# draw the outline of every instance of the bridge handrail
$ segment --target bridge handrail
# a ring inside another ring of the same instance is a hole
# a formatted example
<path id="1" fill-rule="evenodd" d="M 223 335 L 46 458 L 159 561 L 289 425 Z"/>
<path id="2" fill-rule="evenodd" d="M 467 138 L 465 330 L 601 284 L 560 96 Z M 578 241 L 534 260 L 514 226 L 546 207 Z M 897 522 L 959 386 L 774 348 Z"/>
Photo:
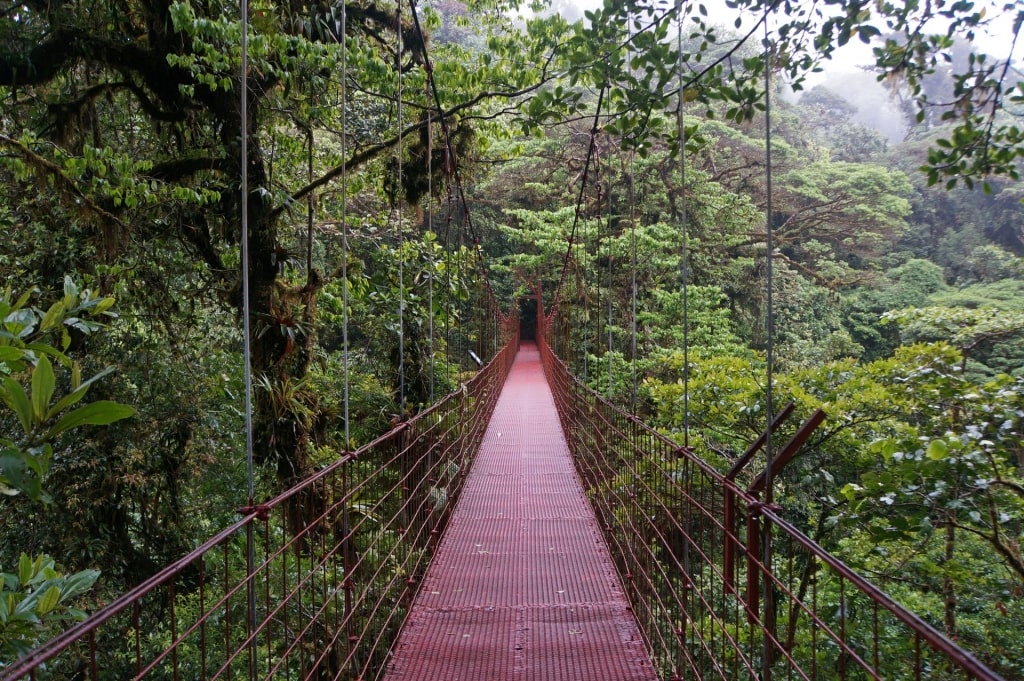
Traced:
<path id="1" fill-rule="evenodd" d="M 300 483 L 262 503 L 239 509 L 240 517 L 185 555 L 52 639 L 0 669 L 0 680 L 48 678 L 47 666 L 65 653 L 75 656 L 83 678 L 125 678 L 118 672 L 100 669 L 95 637 L 116 620 L 127 620 L 129 630 L 134 622 L 135 662 L 125 661 L 135 678 L 142 678 L 163 663 L 171 664 L 176 679 L 179 672 L 178 649 L 195 637 L 202 639 L 202 678 L 219 678 L 248 647 L 266 634 L 266 648 L 272 648 L 273 617 L 282 618 L 289 599 L 298 594 L 300 610 L 309 585 L 324 574 L 333 559 L 334 583 L 320 586 L 327 600 L 345 592 L 345 614 L 333 613 L 335 631 L 326 641 L 330 648 L 348 646 L 346 664 L 366 670 L 372 660 L 386 660 L 388 640 L 378 632 L 372 632 L 373 650 L 356 655 L 351 650 L 364 642 L 352 640 L 353 576 L 362 561 L 347 557 L 363 522 L 347 524 L 352 491 L 361 484 L 350 479 L 355 466 L 384 451 L 385 463 L 367 476 L 389 471 L 401 477 L 392 487 L 401 526 L 391 517 L 378 523 L 415 547 L 402 549 L 407 557 L 415 553 L 429 554 L 457 498 L 470 456 L 474 454 L 518 347 L 518 317 L 502 317 L 502 348 L 469 380 L 430 407 L 354 451 L 346 453 Z M 206 562 L 214 563 L 221 548 L 225 552 L 223 588 L 219 598 L 210 597 L 193 623 L 178 627 L 175 621 L 176 584 L 190 570 L 199 570 L 199 593 L 215 582 Z M 230 621 L 233 601 L 259 589 L 272 590 L 270 573 L 281 569 L 286 601 L 264 606 L 264 619 L 254 625 Z M 140 613 L 147 598 L 160 602 L 156 608 L 170 611 L 170 645 L 150 659 L 139 656 L 146 633 Z M 228 550 L 232 542 L 253 534 L 265 545 L 262 558 L 245 576 L 228 577 Z M 417 557 L 396 589 L 391 587 L 395 603 L 388 603 L 387 623 L 393 631 L 400 627 L 403 607 L 419 587 L 413 574 L 425 570 L 425 559 Z M 221 640 L 226 642 L 217 663 L 207 664 L 207 626 L 217 616 L 227 620 Z M 279 657 L 267 651 L 266 678 L 270 678 L 301 647 L 292 642 Z M 314 662 L 290 662 L 302 670 L 336 662 L 331 651 L 318 651 Z M 450 479 L 443 508 L 438 510 L 431 495 L 445 475 Z M 317 503 L 324 505 L 289 531 L 291 515 Z M 280 517 L 275 526 L 284 536 L 274 539 L 268 529 L 271 514 Z M 382 586 L 364 590 L 380 608 Z M 328 504 L 326 493 L 341 485 L 341 497 Z M 427 432 L 437 440 L 417 449 L 417 441 Z M 299 578 L 286 572 L 297 565 L 308 572 Z M 328 603 L 315 612 L 318 618 L 332 607 Z M 304 636 L 312 624 L 293 628 Z M 348 640 L 341 637 L 343 624 L 349 626 Z M 86 651 L 68 652 L 80 644 Z M 321 536 L 333 532 L 330 543 Z M 231 628 L 240 626 L 247 630 L 240 633 Z M 379 578 L 379 568 L 368 579 Z M 131 658 L 132 651 L 116 653 Z M 448 428 L 433 434 L 435 427 Z M 121 636 L 132 639 L 132 631 Z"/>
<path id="2" fill-rule="evenodd" d="M 601 483 L 594 475 L 597 457 L 606 454 L 595 452 L 610 435 L 603 431 L 600 438 L 592 437 L 605 424 L 630 441 L 627 446 L 620 445 L 616 456 L 624 457 L 620 450 L 633 447 L 637 457 L 648 456 L 667 479 L 670 474 L 657 459 L 667 453 L 682 459 L 718 488 L 723 510 L 732 501 L 747 508 L 747 542 L 744 546 L 740 528 L 726 526 L 726 519 L 711 519 L 712 528 L 727 551 L 734 551 L 733 561 L 743 558 L 747 561 L 747 591 L 743 610 L 750 626 L 760 627 L 774 652 L 768 651 L 764 656 L 777 661 L 784 656 L 791 665 L 790 670 L 808 679 L 815 676 L 799 668 L 798 663 L 763 619 L 764 597 L 758 592 L 779 591 L 778 598 L 791 598 L 790 608 L 804 613 L 824 631 L 829 626 L 816 611 L 798 598 L 762 559 L 757 538 L 764 523 L 776 529 L 774 542 L 794 544 L 872 602 L 905 625 L 915 637 L 949 661 L 970 678 L 980 681 L 1004 681 L 1002 677 L 918 615 L 910 611 L 780 515 L 780 509 L 770 507 L 685 447 L 647 425 L 637 417 L 626 412 L 583 384 L 552 349 L 548 338 L 556 320 L 541 313 L 538 322 L 538 343 L 543 361 L 580 475 L 591 487 L 590 498 L 599 516 L 611 519 L 606 530 L 612 551 L 625 540 L 616 534 L 615 511 L 601 508 L 597 489 Z M 686 662 L 664 661 L 676 679 L 681 667 L 693 664 L 694 656 L 684 652 L 659 651 L 654 639 L 664 639 L 663 632 L 652 633 L 644 635 L 654 656 L 684 658 Z M 646 607 L 641 587 L 634 585 L 634 576 L 627 562 L 633 555 L 622 557 L 617 561 L 623 579 L 638 612 Z M 846 633 L 827 631 L 837 639 L 838 648 L 852 659 L 859 656 L 854 646 L 841 639 Z M 712 555 L 712 549 L 705 552 L 675 519 L 675 528 L 686 535 L 685 542 L 704 557 Z M 884 678 L 871 660 L 856 659 L 862 670 L 875 678 Z M 711 570 L 721 576 L 731 594 L 738 595 L 742 589 L 736 584 L 730 584 L 726 567 Z M 609 414 L 629 425 L 630 433 L 610 422 Z M 918 658 L 913 678 L 923 679 L 921 662 Z M 572 410 L 599 412 L 598 416 L 586 417 L 575 414 Z M 668 569 L 682 567 L 677 557 L 667 565 Z M 747 658 L 743 662 L 753 679 L 755 672 Z M 661 528 L 654 531 L 659 541 L 666 541 Z M 680 617 L 693 619 L 692 613 L 683 608 Z M 645 437 L 651 441 L 642 452 L 640 442 Z M 630 501 L 618 495 L 616 501 L 626 505 Z M 653 518 L 647 507 L 639 512 Z M 614 463 L 607 468 L 620 471 L 627 467 L 614 468 Z M 879 646 L 876 631 L 875 656 Z M 650 623 L 641 622 L 641 626 L 649 629 Z M 682 491 L 682 495 L 692 495 L 692 491 Z M 757 592 L 757 598 L 751 599 L 751 592 Z M 644 484 L 648 493 L 656 493 Z M 647 548 L 642 546 L 635 550 L 642 552 Z M 563 348 L 569 345 L 563 338 Z"/>

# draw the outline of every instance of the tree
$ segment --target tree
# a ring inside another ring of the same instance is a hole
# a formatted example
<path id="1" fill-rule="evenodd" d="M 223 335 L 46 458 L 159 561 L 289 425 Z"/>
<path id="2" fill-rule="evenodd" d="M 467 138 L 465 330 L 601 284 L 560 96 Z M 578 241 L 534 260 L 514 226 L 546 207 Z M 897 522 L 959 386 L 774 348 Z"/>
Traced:
<path id="1" fill-rule="evenodd" d="M 810 125 L 817 134 L 818 144 L 828 148 L 831 160 L 847 162 L 861 162 L 872 161 L 887 148 L 886 138 L 879 132 L 854 120 L 859 108 L 845 99 L 835 91 L 824 85 L 818 85 L 803 93 L 799 100 L 797 109 L 805 125 Z"/>

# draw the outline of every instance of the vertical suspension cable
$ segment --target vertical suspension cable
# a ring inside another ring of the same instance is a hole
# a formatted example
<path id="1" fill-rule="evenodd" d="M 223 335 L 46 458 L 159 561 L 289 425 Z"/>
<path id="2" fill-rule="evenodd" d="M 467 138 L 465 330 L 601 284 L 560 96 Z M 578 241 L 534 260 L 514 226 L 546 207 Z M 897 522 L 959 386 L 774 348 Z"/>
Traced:
<path id="1" fill-rule="evenodd" d="M 597 190 L 596 202 L 595 233 L 596 239 L 594 265 L 595 307 L 596 311 L 595 334 L 595 359 L 597 360 L 600 349 L 602 334 L 602 322 L 603 304 L 601 288 L 601 280 L 602 274 L 599 263 L 602 251 L 603 238 L 602 229 L 604 180 L 601 173 L 600 154 L 595 167 L 595 186 Z M 601 368 L 595 360 L 595 381 L 598 380 L 599 373 Z"/>
<path id="2" fill-rule="evenodd" d="M 764 22 L 765 80 L 765 151 L 766 173 L 766 280 L 766 424 L 765 454 L 766 460 L 764 502 L 770 505 L 773 501 L 773 436 L 774 340 L 773 261 L 773 205 L 771 134 L 771 71 L 773 67 L 773 51 L 769 36 L 768 18 L 769 6 L 766 5 Z M 766 575 L 764 580 L 762 624 L 766 629 L 762 636 L 763 644 L 762 664 L 764 677 L 768 679 L 774 655 L 773 643 L 769 631 L 775 625 L 774 602 L 774 590 Z M 766 572 L 770 572 L 772 568 L 772 524 L 764 519 L 762 526 L 762 563 Z"/>
<path id="3" fill-rule="evenodd" d="M 342 1 L 340 38 L 342 50 L 341 55 L 341 139 L 340 148 L 342 163 L 340 179 L 341 191 L 342 258 L 341 267 L 342 289 L 343 408 L 344 454 L 348 454 L 352 449 L 350 425 L 349 291 L 347 260 L 349 256 L 347 218 L 348 166 L 347 149 L 347 13 L 346 4 Z M 346 583 L 348 583 L 352 568 L 348 536 L 351 531 L 349 503 L 342 503 L 342 563 Z M 352 590 L 346 587 L 343 603 L 344 621 L 348 623 L 348 636 L 352 637 Z M 348 495 L 348 474 L 349 466 L 345 465 L 342 472 L 342 495 Z"/>
<path id="4" fill-rule="evenodd" d="M 451 330 L 453 313 L 452 308 L 452 268 L 451 245 L 451 229 L 453 217 L 453 205 L 454 201 L 451 183 L 452 179 L 451 170 L 450 150 L 446 144 L 445 152 L 446 194 L 447 209 L 446 214 L 445 237 L 445 261 L 446 285 L 445 308 L 445 357 L 446 389 L 450 390 L 452 386 L 451 374 L 452 362 L 452 356 L 451 352 L 452 340 Z"/>
<path id="5" fill-rule="evenodd" d="M 684 108 L 685 102 L 685 87 L 682 32 L 683 21 L 681 0 L 677 0 L 676 8 L 677 16 L 677 63 L 679 82 L 678 105 L 678 132 L 680 179 L 680 227 L 682 243 L 681 268 L 683 305 L 683 446 L 689 447 L 689 382 L 690 374 L 689 351 L 689 307 L 688 303 L 689 271 L 688 259 L 689 255 L 688 240 L 686 180 L 686 137 Z"/>
<path id="6" fill-rule="evenodd" d="M 637 268 L 636 203 L 635 147 L 630 150 L 629 161 L 629 198 L 630 220 L 631 274 L 631 375 L 630 413 L 636 415 L 637 389 Z M 626 63 L 630 64 L 631 60 L 633 33 L 632 32 L 631 16 L 627 15 L 627 30 L 629 34 Z"/>
<path id="7" fill-rule="evenodd" d="M 589 297 L 586 290 L 586 239 L 585 235 L 586 224 L 585 222 L 577 245 L 577 253 L 576 260 L 577 272 L 576 281 L 578 289 L 577 296 L 581 298 L 583 311 L 582 356 L 582 381 L 586 385 L 588 381 L 589 360 L 588 355 L 589 313 Z"/>
<path id="8" fill-rule="evenodd" d="M 612 211 L 612 191 L 609 183 L 606 199 L 606 221 L 608 233 L 607 254 L 607 275 L 608 297 L 607 331 L 608 371 L 608 399 L 612 400 L 614 396 L 613 365 L 613 328 L 612 324 L 613 306 L 613 273 L 612 262 L 613 258 Z"/>
<path id="9" fill-rule="evenodd" d="M 404 238 L 401 205 L 402 182 L 403 104 L 403 80 L 401 59 L 404 48 L 402 30 L 402 21 L 401 2 L 396 5 L 396 21 L 397 43 L 396 55 L 397 85 L 397 116 L 398 138 L 396 150 L 397 185 L 396 189 L 395 208 L 398 243 L 398 277 L 399 293 L 398 316 L 398 372 L 399 394 L 399 418 L 404 420 L 406 413 L 405 361 L 404 312 L 405 303 L 404 292 Z"/>
<path id="10" fill-rule="evenodd" d="M 428 290 L 429 354 L 429 402 L 433 405 L 435 398 L 435 339 L 433 293 L 434 281 L 434 261 L 433 242 L 431 242 L 431 251 L 427 259 L 428 271 L 427 284 Z M 427 140 L 426 148 L 427 160 L 427 233 L 433 235 L 433 209 L 432 205 L 433 191 L 432 177 L 433 169 L 433 159 L 432 110 L 429 104 L 429 85 L 427 85 L 428 96 L 426 130 Z"/>
<path id="11" fill-rule="evenodd" d="M 771 73 L 773 52 L 769 39 L 767 16 L 764 27 L 765 35 L 765 108 L 766 210 L 766 313 L 765 317 L 766 331 L 766 412 L 767 426 L 766 452 L 767 462 L 765 502 L 772 503 L 772 441 L 774 366 L 774 328 L 773 271 L 773 227 L 772 223 L 773 199 L 771 112 Z"/>
<path id="12" fill-rule="evenodd" d="M 247 77 L 249 65 L 248 54 L 248 0 L 240 0 L 241 31 L 240 100 L 241 239 L 241 264 L 243 311 L 243 338 L 245 409 L 247 488 L 247 502 L 249 509 L 255 505 L 252 381 L 249 261 L 248 208 L 248 84 Z M 250 521 L 247 528 L 246 570 L 250 578 L 246 580 L 248 633 L 250 639 L 248 663 L 250 678 L 256 678 L 256 638 L 252 635 L 256 628 L 256 601 L 255 584 L 251 578 L 255 569 L 255 542 L 254 529 Z"/>
<path id="13" fill-rule="evenodd" d="M 248 503 L 253 505 L 255 492 L 254 486 L 253 425 L 251 347 L 251 340 L 248 223 L 248 92 L 247 82 L 248 62 L 248 0 L 241 0 L 241 41 L 240 104 L 241 148 L 240 153 L 241 175 L 241 256 L 243 311 L 243 341 L 246 439 L 247 485 Z"/>
<path id="14" fill-rule="evenodd" d="M 342 164 L 340 180 L 341 185 L 342 261 L 341 266 L 342 288 L 342 331 L 343 353 L 343 408 L 344 448 L 346 453 L 351 450 L 350 427 L 350 369 L 349 346 L 349 292 L 347 263 L 349 254 L 348 243 L 347 214 L 348 163 L 347 154 L 347 14 L 345 3 L 341 3 L 341 33 L 340 38 L 342 43 L 341 64 L 341 154 Z M 345 532 L 348 530 L 347 516 L 344 520 Z M 347 504 L 345 504 L 345 513 L 347 513 Z"/>
<path id="15" fill-rule="evenodd" d="M 630 412 L 636 415 L 637 389 L 637 250 L 636 221 L 635 164 L 635 151 L 631 150 L 629 162 L 630 222 L 631 264 L 631 384 Z"/>

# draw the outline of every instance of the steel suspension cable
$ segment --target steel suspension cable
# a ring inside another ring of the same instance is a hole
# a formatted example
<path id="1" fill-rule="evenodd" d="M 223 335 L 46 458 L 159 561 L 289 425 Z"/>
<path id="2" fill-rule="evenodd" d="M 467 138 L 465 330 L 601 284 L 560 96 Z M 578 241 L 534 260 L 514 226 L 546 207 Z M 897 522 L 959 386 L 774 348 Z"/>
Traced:
<path id="1" fill-rule="evenodd" d="M 596 318 L 594 331 L 595 361 L 601 345 L 603 302 L 601 288 L 601 282 L 602 272 L 599 264 L 602 250 L 603 240 L 602 228 L 603 224 L 603 181 L 600 170 L 600 157 L 597 166 L 595 187 L 597 191 L 596 200 L 595 234 L 596 242 L 595 246 L 594 269 L 594 283 Z M 595 380 L 600 370 L 600 365 L 595 365 Z"/>
<path id="2" fill-rule="evenodd" d="M 434 404 L 435 382 L 435 334 L 433 297 L 434 279 L 434 262 L 433 243 L 427 262 L 428 307 L 429 337 L 429 403 Z M 427 143 L 426 147 L 427 163 L 427 234 L 433 234 L 433 209 L 432 205 L 433 191 L 433 162 L 432 109 L 427 105 L 427 116 L 426 127 Z"/>
<path id="3" fill-rule="evenodd" d="M 678 107 L 678 131 L 680 182 L 680 205 L 682 249 L 681 268 L 683 303 L 683 446 L 689 447 L 689 421 L 690 417 L 689 392 L 690 366 L 689 361 L 689 305 L 688 301 L 689 285 L 689 255 L 687 215 L 686 176 L 686 136 L 684 106 L 685 102 L 685 91 L 682 28 L 683 24 L 682 1 L 678 0 L 677 5 L 677 63 L 679 82 Z"/>
<path id="4" fill-rule="evenodd" d="M 636 415 L 637 389 L 637 254 L 636 216 L 635 150 L 631 150 L 629 161 L 630 224 L 631 264 L 631 385 L 630 412 Z"/>
<path id="5" fill-rule="evenodd" d="M 342 166 L 340 179 L 342 200 L 341 205 L 342 243 L 342 258 L 341 267 L 342 291 L 343 400 L 344 449 L 346 453 L 351 450 L 350 427 L 350 369 L 349 346 L 349 298 L 348 265 L 349 250 L 348 244 L 347 209 L 348 175 L 346 161 Z M 342 42 L 341 65 L 341 159 L 347 159 L 347 12 L 345 3 L 341 5 L 341 33 L 340 38 Z M 345 523 L 347 528 L 347 517 Z"/>
<path id="6" fill-rule="evenodd" d="M 245 406 L 246 451 L 248 504 L 253 505 L 255 492 L 254 487 L 253 423 L 251 347 L 250 292 L 249 270 L 248 197 L 248 88 L 247 74 L 249 68 L 248 53 L 248 0 L 241 0 L 241 41 L 240 108 L 241 144 L 240 155 L 241 177 L 241 264 L 243 311 L 243 346 Z"/>
<path id="7" fill-rule="evenodd" d="M 451 161 L 449 149 L 446 145 L 445 154 L 446 200 L 447 204 L 445 234 L 446 286 L 445 323 L 446 388 L 450 388 L 452 384 L 451 377 L 452 358 L 451 353 L 452 339 L 451 335 L 452 297 L 451 230 L 453 215 L 454 200 L 451 179 Z"/>
<path id="8" fill-rule="evenodd" d="M 636 415 L 637 385 L 637 248 L 636 225 L 636 189 L 635 166 L 635 146 L 630 152 L 628 160 L 629 176 L 630 245 L 630 256 L 631 286 L 630 294 L 631 318 L 630 334 L 631 374 L 630 413 Z M 630 63 L 632 59 L 633 35 L 631 13 L 627 11 L 627 32 L 629 37 L 626 48 L 626 64 Z"/>
<path id="9" fill-rule="evenodd" d="M 773 186 L 771 141 L 771 71 L 773 67 L 773 49 L 769 38 L 768 17 L 769 8 L 766 7 L 764 21 L 765 101 L 766 225 L 766 309 L 765 315 L 766 333 L 766 411 L 765 456 L 766 460 L 764 498 L 765 504 L 770 506 L 773 501 L 773 441 L 774 333 L 773 268 Z M 770 570 L 772 565 L 772 525 L 766 521 L 762 526 L 762 562 L 766 570 Z M 770 584 L 766 584 L 764 589 L 762 622 L 770 626 L 774 620 L 774 591 Z M 763 637 L 762 672 L 767 679 L 770 672 L 773 655 L 773 644 L 767 631 Z"/>
<path id="10" fill-rule="evenodd" d="M 402 25 L 401 3 L 396 4 L 396 26 L 397 40 L 396 59 L 397 81 L 397 116 L 398 138 L 396 149 L 396 170 L 397 168 L 395 207 L 398 242 L 398 278 L 399 292 L 398 315 L 398 356 L 399 410 L 399 418 L 404 420 L 406 415 L 405 355 L 404 316 L 405 299 L 404 292 L 404 237 L 400 205 L 402 186 L 403 101 L 403 80 L 401 59 L 404 48 Z"/>
<path id="11" fill-rule="evenodd" d="M 608 295 L 607 334 L 608 340 L 607 344 L 608 362 L 608 399 L 612 400 L 614 392 L 613 368 L 613 327 L 612 323 L 613 313 L 613 273 L 612 262 L 613 258 L 612 239 L 612 215 L 611 186 L 607 188 L 606 203 L 606 222 L 608 234 L 608 239 L 606 251 L 607 255 L 607 277 Z"/>
<path id="12" fill-rule="evenodd" d="M 572 254 L 581 212 L 581 208 L 589 176 L 590 168 L 596 145 L 596 137 L 599 130 L 599 122 L 605 94 L 607 89 L 607 85 L 603 85 L 600 91 L 592 127 L 579 191 L 576 204 L 573 223 L 569 235 L 558 284 L 555 292 L 551 309 L 555 309 L 560 301 L 562 289 L 567 273 Z"/>
<path id="13" fill-rule="evenodd" d="M 248 174 L 249 151 L 248 146 L 248 72 L 249 68 L 248 49 L 249 9 L 248 0 L 240 0 L 241 27 L 240 101 L 241 249 L 241 265 L 243 312 L 243 339 L 245 410 L 247 489 L 247 505 L 251 509 L 255 504 L 254 433 L 253 428 L 251 317 L 249 269 L 249 223 L 248 201 L 249 197 Z M 256 593 L 252 578 L 246 580 L 248 633 L 251 640 L 248 662 L 250 677 L 255 678 L 256 654 L 256 641 L 252 635 L 256 628 Z M 246 573 L 250 578 L 255 572 L 255 541 L 254 530 L 250 524 L 246 533 Z"/>
<path id="14" fill-rule="evenodd" d="M 774 369 L 774 297 L 773 274 L 773 194 L 771 110 L 771 74 L 773 51 L 768 35 L 767 18 L 765 24 L 765 151 L 766 173 L 766 311 L 765 315 L 766 333 L 766 414 L 767 424 L 765 449 L 767 458 L 765 498 L 766 503 L 772 503 L 772 440 Z"/>
<path id="15" fill-rule="evenodd" d="M 461 174 L 452 141 L 451 129 L 443 109 L 434 74 L 434 68 L 427 48 L 427 44 L 419 18 L 415 0 L 409 0 L 412 18 L 421 46 L 428 86 L 433 96 L 434 102 L 438 112 L 438 121 L 441 125 L 447 153 L 450 158 L 450 170 L 455 181 L 456 190 L 463 206 L 464 216 L 464 224 L 468 231 L 478 258 L 477 265 L 483 280 L 483 284 L 487 293 L 494 299 L 494 291 L 486 265 L 479 236 L 476 231 L 465 195 Z"/>
<path id="16" fill-rule="evenodd" d="M 589 297 L 586 290 L 586 248 L 585 225 L 582 236 L 577 242 L 576 269 L 577 274 L 576 279 L 578 289 L 577 296 L 582 298 L 584 310 L 583 319 L 582 348 L 582 379 L 585 385 L 588 379 L 588 351 L 589 315 Z"/>
<path id="17" fill-rule="evenodd" d="M 410 11 L 415 29 L 419 38 L 428 88 L 433 97 L 442 131 L 445 147 L 449 196 L 449 226 L 451 219 L 451 184 L 453 179 L 463 212 L 463 225 L 472 241 L 478 274 L 483 287 L 483 296 L 495 313 L 494 326 L 494 348 L 496 352 L 498 332 L 497 328 L 498 316 L 507 321 L 508 317 L 500 310 L 490 277 L 481 241 L 473 223 L 468 201 L 467 201 L 458 161 L 453 144 L 453 138 L 447 118 L 444 114 L 431 60 L 419 18 L 415 0 L 409 0 Z M 463 356 L 462 347 L 463 335 L 459 333 L 459 357 Z M 463 230 L 459 229 L 460 250 Z M 485 334 L 481 332 L 480 337 L 482 344 Z M 446 352 L 451 344 L 449 335 Z M 446 298 L 451 299 L 451 287 Z M 450 366 L 450 356 L 447 365 Z"/>

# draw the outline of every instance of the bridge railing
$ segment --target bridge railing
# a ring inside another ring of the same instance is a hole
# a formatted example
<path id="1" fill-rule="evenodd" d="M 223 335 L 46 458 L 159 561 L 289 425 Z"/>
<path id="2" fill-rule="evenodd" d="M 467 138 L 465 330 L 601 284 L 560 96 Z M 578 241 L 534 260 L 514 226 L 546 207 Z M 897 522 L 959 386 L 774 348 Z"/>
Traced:
<path id="1" fill-rule="evenodd" d="M 606 537 L 635 614 L 662 679 L 740 680 L 803 679 L 997 680 L 1002 678 L 915 614 L 909 612 L 769 508 L 697 457 L 612 405 L 577 381 L 548 344 L 566 348 L 564 328 L 542 317 L 537 335 L 543 362 L 577 468 Z"/>
<path id="2" fill-rule="evenodd" d="M 505 319 L 497 331 L 503 344 L 490 362 L 457 391 L 380 438 L 346 455 L 294 488 L 265 503 L 241 510 L 241 518 L 190 553 L 54 640 L 0 669 L 1 680 L 30 679 L 121 680 L 132 679 L 297 679 L 369 680 L 382 676 L 389 648 L 404 619 L 428 562 L 461 489 L 517 350 L 518 319 Z"/>

